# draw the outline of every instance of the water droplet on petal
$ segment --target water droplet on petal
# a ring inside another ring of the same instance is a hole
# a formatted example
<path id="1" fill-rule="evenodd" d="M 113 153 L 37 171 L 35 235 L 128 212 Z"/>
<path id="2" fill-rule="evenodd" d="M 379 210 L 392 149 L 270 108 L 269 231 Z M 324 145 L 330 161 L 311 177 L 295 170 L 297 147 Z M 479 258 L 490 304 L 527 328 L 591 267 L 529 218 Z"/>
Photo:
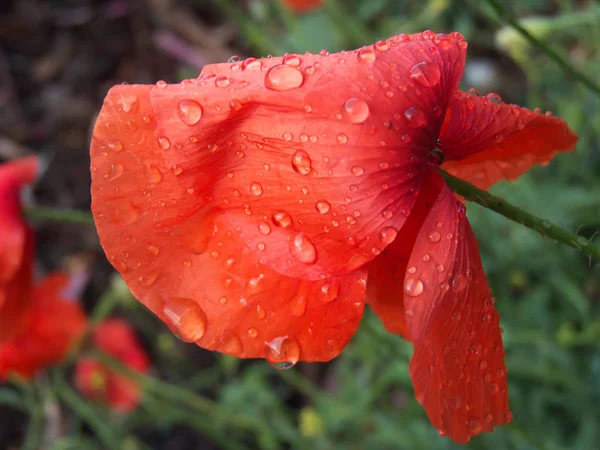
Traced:
<path id="1" fill-rule="evenodd" d="M 203 110 L 200 104 L 193 100 L 183 100 L 179 103 L 177 112 L 180 119 L 185 125 L 191 126 L 197 124 L 200 120 L 202 116 Z"/>
<path id="2" fill-rule="evenodd" d="M 253 338 L 257 337 L 258 335 L 258 330 L 255 328 L 252 327 L 247 330 L 249 336 Z"/>
<path id="3" fill-rule="evenodd" d="M 410 70 L 410 77 L 414 80 L 420 84 L 425 87 L 433 87 L 438 85 L 441 77 L 441 73 L 438 64 L 432 62 L 424 61 L 413 66 Z"/>
<path id="4" fill-rule="evenodd" d="M 316 262 L 317 256 L 317 252 L 315 247 L 309 237 L 305 235 L 305 233 L 301 232 L 292 237 L 289 244 L 289 248 L 292 255 L 295 259 L 303 263 L 308 264 L 312 264 Z"/>
<path id="5" fill-rule="evenodd" d="M 324 282 L 319 291 L 319 296 L 320 300 L 326 303 L 336 300 L 338 298 L 341 286 L 341 281 L 338 279 L 329 279 Z"/>
<path id="6" fill-rule="evenodd" d="M 265 343 L 269 348 L 268 354 L 266 360 L 275 368 L 281 370 L 288 369 L 294 366 L 298 361 L 300 357 L 300 347 L 296 340 L 292 337 L 284 336 L 279 336 L 270 341 Z"/>
<path id="7" fill-rule="evenodd" d="M 263 192 L 263 189 L 261 184 L 256 182 L 252 182 L 250 186 L 250 192 L 255 196 L 261 196 Z"/>
<path id="8" fill-rule="evenodd" d="M 169 149 L 171 145 L 170 141 L 167 137 L 161 136 L 157 138 L 157 141 L 161 149 L 162 148 L 163 150 L 167 150 Z"/>
<path id="9" fill-rule="evenodd" d="M 282 64 L 272 67 L 265 76 L 265 80 L 264 82 L 266 87 L 272 90 L 281 91 L 285 91 L 300 87 L 303 83 L 304 77 L 301 71 L 293 66 Z"/>
<path id="10" fill-rule="evenodd" d="M 431 232 L 428 237 L 430 241 L 430 242 L 435 243 L 439 242 L 441 238 L 441 236 L 439 232 L 435 231 L 433 232 Z"/>
<path id="11" fill-rule="evenodd" d="M 422 110 L 415 107 L 410 107 L 404 111 L 404 115 L 407 121 L 408 125 L 412 128 L 418 128 L 427 125 L 427 120 L 425 115 Z"/>
<path id="12" fill-rule="evenodd" d="M 284 211 L 280 211 L 275 213 L 272 215 L 272 220 L 275 225 L 279 227 L 286 228 L 290 226 L 293 222 L 292 218 L 290 214 Z"/>
<path id="13" fill-rule="evenodd" d="M 106 144 L 108 148 L 114 151 L 118 152 L 122 151 L 124 147 L 121 141 L 117 140 L 113 140 L 115 141 L 108 141 Z"/>
<path id="14" fill-rule="evenodd" d="M 474 435 L 479 434 L 482 430 L 483 428 L 481 423 L 479 419 L 473 418 L 474 419 L 469 419 L 467 423 L 467 429 L 470 435 Z"/>
<path id="15" fill-rule="evenodd" d="M 321 200 L 316 203 L 316 209 L 319 213 L 323 214 L 327 213 L 330 209 L 330 203 L 324 200 Z"/>
<path id="16" fill-rule="evenodd" d="M 301 295 L 293 299 L 290 304 L 290 309 L 293 316 L 298 317 L 302 317 L 305 313 L 307 305 L 307 301 L 305 297 Z"/>
<path id="17" fill-rule="evenodd" d="M 232 99 L 230 102 L 230 108 L 235 111 L 239 111 L 242 107 L 242 103 L 238 100 L 236 99 Z"/>
<path id="18" fill-rule="evenodd" d="M 422 281 L 415 279 L 410 279 L 410 278 L 405 281 L 404 286 L 404 291 L 406 295 L 413 297 L 419 296 L 423 291 L 424 287 Z"/>
<path id="19" fill-rule="evenodd" d="M 108 172 L 105 176 L 105 177 L 108 181 L 112 181 L 117 179 L 118 178 L 123 174 L 124 170 L 124 166 L 120 164 L 116 163 L 118 164 L 110 164 L 110 167 Z"/>
<path id="20" fill-rule="evenodd" d="M 434 37 L 433 41 L 435 45 L 443 49 L 448 49 L 452 47 L 452 40 L 450 36 L 445 34 L 438 34 Z"/>
<path id="21" fill-rule="evenodd" d="M 348 137 L 344 134 L 339 134 L 337 137 L 337 141 L 339 144 L 343 144 L 347 143 L 348 139 Z"/>
<path id="22" fill-rule="evenodd" d="M 389 48 L 389 46 L 387 42 L 382 40 L 380 40 L 375 43 L 375 47 L 378 51 L 382 52 L 386 52 Z"/>
<path id="23" fill-rule="evenodd" d="M 389 245 L 390 244 L 396 239 L 398 232 L 394 227 L 386 227 L 381 230 L 379 236 L 380 240 L 385 244 Z"/>
<path id="24" fill-rule="evenodd" d="M 219 351 L 224 353 L 233 355 L 238 356 L 243 352 L 243 345 L 240 338 L 234 332 L 224 335 L 220 340 L 220 345 L 218 348 Z"/>
<path id="25" fill-rule="evenodd" d="M 298 173 L 303 175 L 307 175 L 311 172 L 312 168 L 312 162 L 309 156 L 306 152 L 302 150 L 298 150 L 293 154 L 292 159 L 292 168 Z"/>
<path id="26" fill-rule="evenodd" d="M 230 80 L 228 77 L 224 76 L 220 76 L 215 78 L 215 86 L 218 87 L 222 87 L 220 88 L 226 87 L 230 85 Z"/>
<path id="27" fill-rule="evenodd" d="M 359 61 L 359 62 L 369 64 L 371 64 L 375 62 L 376 57 L 375 53 L 371 47 L 364 47 L 358 51 L 357 57 Z"/>
<path id="28" fill-rule="evenodd" d="M 195 342 L 202 338 L 205 332 L 207 324 L 206 316 L 203 310 L 201 309 L 196 300 L 188 298 L 171 298 L 166 300 L 163 306 L 162 311 L 163 318 L 172 331 L 178 335 L 180 339 L 186 342 Z"/>
<path id="29" fill-rule="evenodd" d="M 295 67 L 298 67 L 301 63 L 301 59 L 297 55 L 291 54 L 292 55 L 288 55 L 284 56 L 282 62 L 287 65 Z"/>
<path id="30" fill-rule="evenodd" d="M 360 123 L 364 122 L 367 118 L 369 114 L 369 106 L 364 100 L 356 98 L 350 98 L 345 102 L 344 107 L 344 111 L 345 115 L 350 122 L 355 123 Z"/>
<path id="31" fill-rule="evenodd" d="M 354 166 L 351 170 L 352 174 L 356 176 L 360 176 L 364 174 L 364 170 L 362 167 L 358 166 Z"/>
<path id="32" fill-rule="evenodd" d="M 153 166 L 149 166 L 146 168 L 147 176 L 148 180 L 152 183 L 157 183 L 161 182 L 163 178 L 163 174 L 157 167 Z"/>

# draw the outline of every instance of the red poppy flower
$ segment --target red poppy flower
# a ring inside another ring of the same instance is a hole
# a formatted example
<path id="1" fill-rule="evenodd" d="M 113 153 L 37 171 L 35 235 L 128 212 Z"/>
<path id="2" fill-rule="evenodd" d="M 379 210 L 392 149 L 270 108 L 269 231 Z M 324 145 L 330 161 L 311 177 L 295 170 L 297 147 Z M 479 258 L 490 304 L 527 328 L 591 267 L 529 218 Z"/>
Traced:
<path id="1" fill-rule="evenodd" d="M 130 412 L 138 407 L 141 395 L 141 388 L 138 383 L 128 377 L 117 373 L 93 358 L 86 358 L 78 361 L 75 372 L 75 383 L 79 390 L 88 398 L 103 403 L 112 409 L 119 412 Z M 145 372 L 149 369 L 149 360 L 134 331 L 127 322 L 120 319 L 109 319 L 98 325 L 93 334 L 93 343 L 98 349 L 136 371 Z"/>
<path id="2" fill-rule="evenodd" d="M 27 313 L 32 286 L 32 266 L 34 246 L 34 234 L 22 218 L 21 212 L 20 195 L 22 187 L 34 181 L 38 172 L 38 158 L 30 157 L 22 160 L 0 165 L 0 343 L 12 337 L 26 325 Z"/>
<path id="3" fill-rule="evenodd" d="M 63 294 L 64 289 L 68 287 L 69 279 L 65 274 L 55 273 L 47 277 L 33 289 L 27 326 L 14 337 L 0 345 L 0 380 L 5 380 L 12 372 L 17 373 L 26 378 L 30 378 L 50 366 L 58 363 L 65 357 L 72 345 L 82 337 L 87 323 L 86 316 L 77 302 L 67 298 Z"/>
<path id="4" fill-rule="evenodd" d="M 322 6 L 322 0 L 282 0 L 283 2 L 288 8 L 297 13 L 302 13 L 317 9 Z"/>
<path id="5" fill-rule="evenodd" d="M 502 178 L 516 178 L 535 163 L 547 163 L 556 152 L 572 149 L 577 139 L 562 120 L 501 102 L 496 95 L 482 97 L 457 91 L 464 66 L 467 44 L 460 34 L 442 35 L 428 31 L 413 35 L 400 35 L 351 52 L 296 55 L 207 66 L 199 78 L 176 84 L 116 86 L 108 94 L 97 122 L 91 147 L 93 211 L 102 245 L 111 263 L 120 271 L 135 296 L 168 324 L 183 339 L 205 348 L 248 358 L 264 358 L 285 368 L 298 361 L 326 361 L 336 356 L 356 331 L 362 315 L 366 289 L 370 304 L 390 331 L 402 334 L 415 345 L 410 370 L 417 396 L 435 426 L 458 443 L 510 420 L 499 318 L 481 266 L 477 245 L 461 204 L 445 184 L 436 169 L 444 160 L 442 167 L 484 187 Z"/>

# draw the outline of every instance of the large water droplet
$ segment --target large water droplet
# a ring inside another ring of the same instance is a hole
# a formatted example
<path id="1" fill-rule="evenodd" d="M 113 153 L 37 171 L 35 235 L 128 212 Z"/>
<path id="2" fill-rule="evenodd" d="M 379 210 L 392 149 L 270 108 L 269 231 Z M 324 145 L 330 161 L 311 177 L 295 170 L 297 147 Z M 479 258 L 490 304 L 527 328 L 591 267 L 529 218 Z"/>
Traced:
<path id="1" fill-rule="evenodd" d="M 445 157 L 443 151 L 439 148 L 435 147 L 429 152 L 428 157 L 428 163 L 433 166 L 436 167 L 440 166 L 444 161 Z"/>
<path id="2" fill-rule="evenodd" d="M 316 209 L 319 213 L 324 214 L 330 211 L 330 203 L 325 200 L 321 200 L 317 202 L 316 203 Z"/>
<path id="3" fill-rule="evenodd" d="M 293 316 L 298 317 L 302 317 L 305 313 L 307 305 L 307 301 L 305 296 L 301 295 L 293 299 L 290 304 L 290 310 Z"/>
<path id="4" fill-rule="evenodd" d="M 290 251 L 293 257 L 297 260 L 303 263 L 308 264 L 312 264 L 316 262 L 317 257 L 317 253 L 316 249 L 314 245 L 308 236 L 307 236 L 302 232 L 297 234 L 290 239 L 289 246 Z"/>
<path id="5" fill-rule="evenodd" d="M 441 236 L 439 232 L 436 231 L 429 233 L 428 237 L 430 241 L 430 242 L 435 243 L 439 242 L 441 238 Z"/>
<path id="6" fill-rule="evenodd" d="M 177 111 L 179 119 L 186 125 L 191 126 L 197 124 L 200 120 L 202 116 L 203 110 L 200 104 L 193 100 L 186 99 L 181 101 L 178 106 L 178 110 Z"/>
<path id="7" fill-rule="evenodd" d="M 422 110 L 415 107 L 410 107 L 404 111 L 404 115 L 407 121 L 408 125 L 412 128 L 418 128 L 426 125 L 427 121 L 426 117 Z"/>
<path id="8" fill-rule="evenodd" d="M 272 216 L 272 220 L 275 225 L 279 227 L 286 228 L 292 225 L 293 221 L 291 215 L 288 213 L 284 211 L 278 211 L 280 212 L 273 213 Z"/>
<path id="9" fill-rule="evenodd" d="M 420 84 L 425 87 L 433 87 L 438 85 L 441 77 L 441 73 L 438 65 L 432 62 L 423 61 L 413 66 L 410 70 L 410 77 L 414 80 Z"/>
<path id="10" fill-rule="evenodd" d="M 405 281 L 404 288 L 404 292 L 409 296 L 414 297 L 418 296 L 422 293 L 424 288 L 423 283 L 419 280 L 410 278 Z"/>
<path id="11" fill-rule="evenodd" d="M 360 123 L 364 122 L 367 118 L 369 114 L 369 109 L 368 105 L 364 100 L 356 98 L 350 98 L 345 102 L 344 107 L 344 112 L 346 117 L 350 122 L 355 123 Z"/>
<path id="12" fill-rule="evenodd" d="M 269 70 L 265 76 L 265 80 L 264 82 L 266 87 L 272 90 L 281 91 L 285 91 L 300 87 L 303 83 L 304 77 L 300 70 L 293 66 L 285 64 L 281 64 L 273 67 Z"/>
<path id="13" fill-rule="evenodd" d="M 333 301 L 338 298 L 341 286 L 341 280 L 337 279 L 332 279 L 326 280 L 320 288 L 318 298 L 319 296 L 320 300 L 327 303 Z"/>
<path id="14" fill-rule="evenodd" d="M 359 50 L 357 55 L 359 62 L 370 64 L 374 63 L 376 59 L 376 56 L 374 51 L 372 47 L 365 47 Z"/>
<path id="15" fill-rule="evenodd" d="M 379 236 L 380 240 L 385 244 L 390 244 L 396 239 L 398 232 L 394 227 L 386 227 L 381 230 Z"/>
<path id="16" fill-rule="evenodd" d="M 152 183 L 157 183 L 161 182 L 163 178 L 163 174 L 157 167 L 153 166 L 149 166 L 146 168 L 147 176 L 148 180 Z"/>
<path id="17" fill-rule="evenodd" d="M 174 333 L 176 333 L 184 342 L 196 342 L 204 335 L 207 324 L 206 316 L 203 310 L 201 309 L 196 300 L 188 298 L 169 298 L 164 304 L 162 311 L 164 319 Z"/>
<path id="18" fill-rule="evenodd" d="M 303 175 L 307 175 L 311 172 L 312 168 L 312 162 L 309 156 L 306 152 L 302 150 L 298 150 L 293 154 L 292 159 L 292 168 L 298 173 Z"/>
<path id="19" fill-rule="evenodd" d="M 269 348 L 267 360 L 274 368 L 281 370 L 288 369 L 294 366 L 298 361 L 300 357 L 300 348 L 298 342 L 293 337 L 283 336 L 279 336 L 270 341 L 265 343 Z"/>
<path id="20" fill-rule="evenodd" d="M 257 182 L 253 182 L 250 186 L 250 192 L 255 196 L 261 196 L 263 192 L 263 189 L 261 184 Z"/>
<path id="21" fill-rule="evenodd" d="M 124 170 L 124 166 L 120 164 L 116 163 L 118 164 L 111 164 L 108 172 L 105 176 L 105 177 L 108 181 L 112 181 L 117 179 L 118 178 L 123 174 Z"/>

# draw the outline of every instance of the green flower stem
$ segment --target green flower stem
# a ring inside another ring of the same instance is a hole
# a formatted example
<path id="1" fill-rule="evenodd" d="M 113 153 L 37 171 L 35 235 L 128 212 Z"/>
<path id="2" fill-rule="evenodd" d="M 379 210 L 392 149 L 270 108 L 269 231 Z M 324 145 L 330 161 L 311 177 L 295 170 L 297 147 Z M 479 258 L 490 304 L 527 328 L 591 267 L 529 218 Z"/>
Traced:
<path id="1" fill-rule="evenodd" d="M 533 35 L 514 18 L 505 7 L 502 1 L 496 0 L 487 0 L 488 4 L 494 9 L 498 16 L 520 33 L 525 39 L 545 53 L 549 57 L 557 63 L 561 68 L 587 87 L 596 94 L 600 96 L 600 86 L 594 80 L 584 73 L 577 69 L 568 61 L 555 50 L 548 46 L 544 42 Z"/>
<path id="2" fill-rule="evenodd" d="M 32 383 L 33 392 L 31 394 L 33 398 L 30 399 L 32 406 L 30 409 L 29 423 L 27 429 L 22 446 L 22 450 L 36 450 L 40 448 L 45 422 L 45 416 L 44 399 L 40 392 L 39 380 Z"/>
<path id="3" fill-rule="evenodd" d="M 466 199 L 498 213 L 511 220 L 521 224 L 537 232 L 543 236 L 565 244 L 578 250 L 590 257 L 600 261 L 600 248 L 592 243 L 592 241 L 575 233 L 555 225 L 548 221 L 539 218 L 519 208 L 508 203 L 502 199 L 478 188 L 466 181 L 457 178 L 445 172 L 440 170 L 441 174 L 452 190 Z"/>
<path id="4" fill-rule="evenodd" d="M 32 219 L 37 219 L 57 222 L 78 224 L 93 225 L 94 221 L 91 213 L 85 211 L 61 209 L 46 207 L 30 207 L 25 209 L 25 215 Z"/>
<path id="5" fill-rule="evenodd" d="M 214 419 L 223 421 L 243 430 L 249 431 L 258 436 L 272 435 L 275 431 L 270 428 L 264 423 L 256 418 L 239 413 L 226 410 L 216 402 L 188 390 L 129 369 L 121 363 L 98 351 L 92 351 L 89 355 L 105 364 L 112 369 L 127 376 L 141 384 L 147 392 L 167 402 L 173 402 L 178 408 L 182 405 Z M 280 440 L 287 441 L 287 437 L 277 433 Z"/>
<path id="6" fill-rule="evenodd" d="M 118 433 L 114 428 L 110 426 L 110 421 L 100 415 L 100 411 L 85 400 L 69 387 L 64 378 L 64 372 L 56 370 L 52 375 L 53 390 L 57 397 L 67 405 L 93 429 L 96 436 L 101 443 L 103 448 L 114 450 L 118 450 L 122 449 L 122 443 Z"/>

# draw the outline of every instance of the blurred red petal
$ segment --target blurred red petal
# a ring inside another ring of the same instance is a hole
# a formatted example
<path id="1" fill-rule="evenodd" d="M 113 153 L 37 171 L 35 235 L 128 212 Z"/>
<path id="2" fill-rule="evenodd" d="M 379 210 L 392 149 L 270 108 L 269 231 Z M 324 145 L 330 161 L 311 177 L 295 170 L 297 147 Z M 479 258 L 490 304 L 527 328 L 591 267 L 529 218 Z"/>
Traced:
<path id="1" fill-rule="evenodd" d="M 83 335 L 87 322 L 86 316 L 78 303 L 62 298 L 60 294 L 61 286 L 64 287 L 68 281 L 65 275 L 59 274 L 53 274 L 35 287 L 33 292 L 29 319 L 25 328 L 16 336 L 0 345 L 0 380 L 4 380 L 11 372 L 15 372 L 26 378 L 32 377 L 38 372 L 60 362 L 67 354 L 70 349 Z"/>
<path id="2" fill-rule="evenodd" d="M 319 8 L 322 6 L 323 0 L 281 0 L 285 5 L 293 11 L 297 13 L 302 13 L 314 10 Z"/>
<path id="3" fill-rule="evenodd" d="M 562 119 L 529 110 L 518 106 L 492 101 L 493 97 L 481 97 L 471 94 L 461 93 L 450 102 L 446 132 L 440 138 L 446 161 L 441 167 L 453 175 L 471 182 L 480 188 L 485 189 L 502 179 L 515 180 L 536 164 L 547 165 L 558 152 L 572 151 L 577 141 L 577 137 Z"/>
<path id="4" fill-rule="evenodd" d="M 20 199 L 21 189 L 35 179 L 39 166 L 37 158 L 31 157 L 0 165 L 0 343 L 12 337 L 25 326 L 27 319 L 27 313 L 32 286 L 32 270 L 34 246 L 34 235 L 22 217 Z"/>
<path id="5" fill-rule="evenodd" d="M 456 442 L 463 443 L 479 433 L 492 431 L 493 427 L 507 423 L 510 419 L 508 404 L 504 356 L 499 319 L 481 264 L 477 243 L 464 213 L 464 206 L 456 200 L 449 188 L 445 186 L 424 223 L 414 246 L 404 278 L 404 303 L 408 330 L 415 349 L 410 365 L 410 371 L 417 398 L 426 410 L 433 425 Z"/>
<path id="6" fill-rule="evenodd" d="M 127 225 L 138 229 L 142 215 L 153 217 L 152 229 L 173 227 L 173 222 L 165 222 L 166 211 L 177 210 L 177 223 L 188 237 L 196 236 L 194 253 L 202 252 L 214 215 L 223 214 L 251 251 L 259 253 L 261 262 L 285 275 L 313 279 L 348 273 L 372 259 L 386 244 L 379 239 L 380 230 L 391 225 L 399 230 L 415 200 L 411 189 L 441 127 L 442 113 L 458 83 L 464 64 L 464 50 L 460 36 L 425 34 L 396 37 L 356 51 L 329 55 L 297 55 L 207 66 L 200 78 L 169 86 L 118 86 L 110 90 L 96 126 L 91 150 L 93 178 L 93 209 L 102 243 L 105 247 L 115 228 Z"/>

